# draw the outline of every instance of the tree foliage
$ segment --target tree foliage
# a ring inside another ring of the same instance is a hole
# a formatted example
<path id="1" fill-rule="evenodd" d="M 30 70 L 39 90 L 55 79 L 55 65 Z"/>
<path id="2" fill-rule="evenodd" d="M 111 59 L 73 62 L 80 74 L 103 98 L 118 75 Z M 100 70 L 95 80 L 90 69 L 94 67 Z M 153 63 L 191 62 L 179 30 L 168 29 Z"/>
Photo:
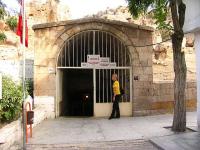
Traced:
<path id="1" fill-rule="evenodd" d="M 5 9 L 6 7 L 6 5 L 1 1 L 3 0 L 0 0 L 0 19 L 4 19 L 4 17 L 7 13 Z"/>
<path id="2" fill-rule="evenodd" d="M 5 15 L 7 14 L 4 8 L 2 7 L 0 7 L 0 19 L 4 19 Z"/>
<path id="3" fill-rule="evenodd" d="M 14 31 L 17 26 L 17 18 L 15 16 L 11 16 L 13 17 L 9 17 L 6 21 L 6 23 L 10 28 L 10 29 Z"/>
<path id="4" fill-rule="evenodd" d="M 7 38 L 5 34 L 6 33 L 0 32 L 0 43 L 6 42 L 5 41 Z"/>
<path id="5" fill-rule="evenodd" d="M 18 118 L 21 112 L 22 105 L 22 101 L 23 95 L 22 86 L 18 84 L 17 84 L 9 77 L 3 76 L 2 83 L 2 95 L 3 97 L 1 101 L 0 99 L 0 122 L 4 122 L 11 121 Z"/>
<path id="6" fill-rule="evenodd" d="M 153 14 L 153 19 L 157 20 L 155 22 L 157 25 L 159 30 L 160 29 L 165 29 L 172 30 L 172 26 L 170 20 L 167 19 L 170 13 L 169 6 L 169 1 L 167 0 L 128 0 L 129 10 L 132 15 L 132 16 L 137 17 L 142 14 L 145 15 L 150 12 Z"/>

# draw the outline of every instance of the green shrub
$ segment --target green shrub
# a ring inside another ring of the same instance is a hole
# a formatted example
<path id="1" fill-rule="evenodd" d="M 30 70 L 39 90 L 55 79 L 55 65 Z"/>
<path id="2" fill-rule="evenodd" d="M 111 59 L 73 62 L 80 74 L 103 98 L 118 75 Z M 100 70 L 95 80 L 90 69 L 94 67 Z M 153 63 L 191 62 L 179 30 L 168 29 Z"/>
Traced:
<path id="1" fill-rule="evenodd" d="M 5 34 L 3 33 L 4 32 L 0 33 L 0 42 L 4 42 L 7 38 Z"/>
<path id="2" fill-rule="evenodd" d="M 34 87 L 33 84 L 33 80 L 31 79 L 27 79 L 26 82 L 26 89 L 29 95 L 33 98 L 33 91 Z"/>
<path id="3" fill-rule="evenodd" d="M 3 76 L 2 81 L 2 100 L 0 100 L 0 122 L 4 122 L 11 121 L 17 119 L 20 115 L 22 107 L 22 101 L 23 95 L 22 86 L 18 84 L 17 84 L 9 77 Z"/>
<path id="4" fill-rule="evenodd" d="M 2 7 L 0 7 L 0 19 L 4 19 L 4 16 L 6 16 L 6 12 L 4 8 Z"/>
<path id="5" fill-rule="evenodd" d="M 17 26 L 17 18 L 15 16 L 11 16 L 13 17 L 9 17 L 6 21 L 6 23 L 10 28 L 10 29 L 14 31 Z"/>

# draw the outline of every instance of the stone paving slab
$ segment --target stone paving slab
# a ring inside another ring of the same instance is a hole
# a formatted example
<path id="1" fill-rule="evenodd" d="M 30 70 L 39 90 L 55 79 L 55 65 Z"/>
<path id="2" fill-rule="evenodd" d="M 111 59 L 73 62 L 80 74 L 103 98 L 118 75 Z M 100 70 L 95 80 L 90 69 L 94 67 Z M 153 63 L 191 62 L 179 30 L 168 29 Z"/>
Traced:
<path id="1" fill-rule="evenodd" d="M 169 136 L 159 137 L 151 139 L 151 142 L 157 146 L 159 148 L 163 150 L 200 150 L 200 133 L 198 132 L 192 132 L 190 133 L 184 133 L 171 135 Z"/>
<path id="2" fill-rule="evenodd" d="M 125 140 L 146 139 L 175 134 L 171 130 L 163 128 L 172 125 L 173 114 L 168 114 L 166 115 L 149 116 L 141 117 L 123 117 L 119 119 L 108 120 L 108 118 L 70 118 L 62 117 L 50 120 L 46 120 L 44 121 L 33 129 L 33 138 L 29 139 L 29 144 L 59 144 L 76 143 L 92 141 L 110 141 Z M 196 112 L 187 113 L 187 126 L 193 126 L 197 125 L 196 116 Z"/>
<path id="3" fill-rule="evenodd" d="M 100 142 L 91 142 L 87 143 L 71 144 L 50 145 L 33 145 L 29 144 L 27 147 L 27 150 L 55 150 L 53 149 L 60 150 L 158 150 L 158 148 L 156 147 L 148 141 L 140 139 L 139 140 L 135 140 L 129 141 L 131 140 L 123 141 L 118 141 Z"/>
<path id="4" fill-rule="evenodd" d="M 175 133 L 168 129 L 164 128 L 172 125 L 173 116 L 171 113 L 166 115 L 149 116 L 141 117 L 123 117 L 119 119 L 108 120 L 108 118 L 70 118 L 62 117 L 54 119 L 45 120 L 40 124 L 36 126 L 33 130 L 33 138 L 28 140 L 28 145 L 34 150 L 47 149 L 51 149 L 51 147 L 57 145 L 57 149 L 70 149 L 94 149 L 92 146 L 96 145 L 95 150 L 102 149 L 117 149 L 115 150 L 132 149 L 151 150 L 151 148 L 142 147 L 141 145 L 153 145 L 147 140 L 162 137 L 175 135 L 173 134 Z M 187 127 L 192 127 L 190 128 L 196 129 L 197 121 L 196 116 L 196 112 L 188 112 L 187 115 Z M 113 140 L 117 147 L 112 147 Z M 126 141 L 128 141 L 133 144 L 127 144 Z M 93 144 L 101 142 L 105 144 Z M 88 147 L 87 143 L 92 143 Z M 107 144 L 107 148 L 103 147 L 103 146 Z M 145 142 L 139 142 L 140 140 Z"/>

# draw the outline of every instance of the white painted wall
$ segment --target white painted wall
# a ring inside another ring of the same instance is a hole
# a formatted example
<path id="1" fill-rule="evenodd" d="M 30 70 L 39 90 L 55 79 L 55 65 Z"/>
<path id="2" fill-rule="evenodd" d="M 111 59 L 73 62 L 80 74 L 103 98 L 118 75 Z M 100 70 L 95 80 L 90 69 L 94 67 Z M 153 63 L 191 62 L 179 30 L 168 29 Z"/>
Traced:
<path id="1" fill-rule="evenodd" d="M 22 61 L 8 60 L 0 60 L 0 73 L 4 74 L 2 75 L 7 75 L 12 77 L 15 81 L 19 81 L 22 77 L 22 67 L 23 63 Z M 26 78 L 31 79 L 33 78 L 33 60 L 26 60 Z"/>
<path id="2" fill-rule="evenodd" d="M 184 32 L 194 32 L 200 30 L 200 0 L 183 0 L 186 5 L 186 8 L 185 21 L 183 29 L 184 29 Z"/>
<path id="3" fill-rule="evenodd" d="M 197 70 L 196 72 L 197 74 L 197 119 L 199 129 L 200 127 L 200 31 L 199 31 L 195 33 L 195 44 L 196 56 L 196 60 L 197 68 L 196 66 Z"/>
<path id="4" fill-rule="evenodd" d="M 197 79 L 197 119 L 199 129 L 200 127 L 200 0 L 183 0 L 186 5 L 186 13 L 185 17 L 184 31 L 185 33 L 190 32 L 194 32 L 195 34 L 195 45 L 196 57 Z"/>

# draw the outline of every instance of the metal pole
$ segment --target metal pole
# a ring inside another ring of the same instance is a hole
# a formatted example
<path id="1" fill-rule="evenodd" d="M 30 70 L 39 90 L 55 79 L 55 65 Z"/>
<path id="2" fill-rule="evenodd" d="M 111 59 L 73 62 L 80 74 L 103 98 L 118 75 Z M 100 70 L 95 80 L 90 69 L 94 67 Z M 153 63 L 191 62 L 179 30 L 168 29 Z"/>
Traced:
<path id="1" fill-rule="evenodd" d="M 81 55 L 81 59 L 80 63 L 82 63 L 82 49 L 83 51 L 82 46 L 82 39 L 83 33 L 81 33 L 81 49 L 80 47 Z"/>
<path id="2" fill-rule="evenodd" d="M 72 57 L 73 61 L 73 68 L 74 66 L 74 35 L 73 38 L 73 59 Z"/>
<path id="3" fill-rule="evenodd" d="M 86 51 L 85 53 L 86 47 L 85 49 L 86 45 L 86 33 L 84 32 L 83 31 L 84 35 L 84 39 L 83 37 L 84 41 L 84 49 L 83 47 L 84 51 L 84 55 L 83 53 L 84 57 L 83 60 L 85 63 L 85 59 Z"/>
<path id="4" fill-rule="evenodd" d="M 90 31 L 88 31 L 88 56 L 90 53 Z"/>
<path id="5" fill-rule="evenodd" d="M 93 31 L 93 56 L 95 53 L 95 31 Z"/>
<path id="6" fill-rule="evenodd" d="M 75 40 L 76 44 L 76 67 L 78 67 L 78 35 L 77 35 Z"/>
<path id="7" fill-rule="evenodd" d="M 68 56 L 69 66 L 69 68 L 71 64 L 70 63 L 70 53 L 71 55 L 70 50 L 70 41 L 67 42 L 68 44 L 67 48 L 68 46 Z"/>
<path id="8" fill-rule="evenodd" d="M 23 44 L 23 77 L 22 81 L 23 85 L 23 149 L 26 150 L 26 121 L 25 123 L 26 118 L 26 114 L 25 101 L 26 96 L 25 93 L 26 95 L 25 89 L 26 91 L 25 82 L 25 62 L 26 64 L 25 57 L 26 53 L 25 52 L 25 37 L 26 29 L 24 28 L 26 28 L 25 24 L 26 26 L 25 17 L 25 0 L 22 0 L 22 5 L 23 21 L 23 38 L 22 36 L 23 40 L 22 38 Z"/>
<path id="9" fill-rule="evenodd" d="M 112 86 L 111 73 L 111 68 L 110 71 L 110 95 L 111 93 L 110 98 L 110 102 L 112 102 Z M 111 50 L 112 50 L 111 45 L 112 47 L 111 42 L 111 34 L 110 36 L 110 61 L 112 61 L 111 57 L 112 59 Z"/>
<path id="10" fill-rule="evenodd" d="M 106 69 L 106 73 L 107 81 L 106 82 L 107 86 L 106 84 L 107 94 L 107 100 L 106 98 L 107 104 L 109 102 L 108 95 L 108 82 L 109 82 L 108 78 L 109 80 L 108 75 L 108 69 Z M 108 52 L 108 45 L 107 40 L 108 36 L 107 38 L 107 31 L 106 34 L 106 57 L 108 56 L 107 52 L 108 54 L 107 50 Z"/>
<path id="11" fill-rule="evenodd" d="M 103 104 L 105 102 L 104 91 L 105 91 L 104 84 L 105 80 L 104 79 L 104 69 L 100 70 L 102 71 L 103 75 L 102 79 L 103 78 L 102 82 L 103 80 L 103 90 L 102 88 L 103 92 Z M 104 55 L 104 43 L 103 39 L 104 41 L 103 35 L 104 33 L 102 31 L 102 36 L 101 40 L 103 41 L 101 41 L 102 47 L 102 57 L 106 57 Z"/>
<path id="12" fill-rule="evenodd" d="M 66 52 L 67 46 L 66 45 L 66 41 L 65 43 L 65 59 L 64 57 L 65 61 L 65 67 L 66 65 L 66 59 L 67 57 L 66 54 L 67 56 Z"/>
<path id="13" fill-rule="evenodd" d="M 97 104 L 96 103 L 96 71 L 97 70 L 93 69 L 93 84 L 94 88 L 93 90 L 94 96 L 93 94 L 94 101 L 93 99 L 94 103 L 93 105 Z M 95 110 L 93 106 L 93 113 L 95 117 Z"/>
<path id="14" fill-rule="evenodd" d="M 100 78 L 100 71 L 102 70 L 98 69 L 99 81 L 99 85 L 98 83 L 99 87 L 98 90 L 99 94 L 98 97 L 98 101 L 100 104 L 101 94 L 100 96 L 101 93 L 100 92 L 101 88 L 100 83 L 101 85 Z M 99 45 L 100 37 L 100 32 L 98 30 L 98 55 L 100 55 L 100 43 Z"/>

